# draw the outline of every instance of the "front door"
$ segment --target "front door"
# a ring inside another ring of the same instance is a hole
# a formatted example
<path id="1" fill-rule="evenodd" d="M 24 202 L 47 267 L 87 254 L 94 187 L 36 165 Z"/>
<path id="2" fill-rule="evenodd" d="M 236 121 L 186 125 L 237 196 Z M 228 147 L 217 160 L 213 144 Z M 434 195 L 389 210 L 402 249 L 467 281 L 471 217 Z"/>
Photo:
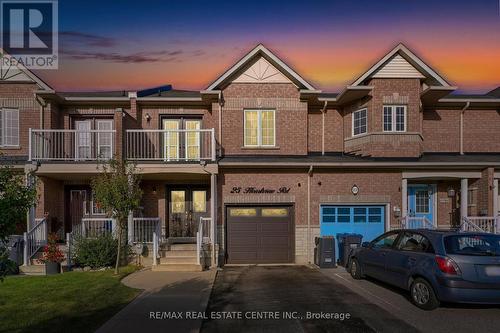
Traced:
<path id="1" fill-rule="evenodd" d="M 177 187 L 168 189 L 169 231 L 169 237 L 195 237 L 197 230 L 200 217 L 210 217 L 209 206 L 209 192 L 207 187 Z"/>
<path id="2" fill-rule="evenodd" d="M 70 190 L 69 205 L 69 214 L 71 226 L 69 229 L 71 231 L 75 225 L 80 224 L 82 219 L 86 212 L 85 210 L 87 202 L 87 190 Z"/>
<path id="3" fill-rule="evenodd" d="M 430 222 L 434 224 L 434 196 L 436 192 L 436 186 L 428 184 L 413 184 L 408 186 L 408 216 L 413 217 L 425 217 Z"/>

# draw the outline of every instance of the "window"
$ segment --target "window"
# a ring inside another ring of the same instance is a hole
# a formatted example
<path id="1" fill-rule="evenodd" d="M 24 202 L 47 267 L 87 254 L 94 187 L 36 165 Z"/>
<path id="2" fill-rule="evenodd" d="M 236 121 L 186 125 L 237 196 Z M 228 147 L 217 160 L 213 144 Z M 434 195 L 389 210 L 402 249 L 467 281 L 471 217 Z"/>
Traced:
<path id="1" fill-rule="evenodd" d="M 322 206 L 322 223 L 352 223 L 383 223 L 384 208 L 380 206 Z"/>
<path id="2" fill-rule="evenodd" d="M 383 132 L 406 132 L 406 106 L 384 106 L 383 111 Z"/>
<path id="3" fill-rule="evenodd" d="M 83 121 L 75 121 L 76 137 L 76 157 L 80 159 L 86 159 L 91 158 L 91 120 L 85 120 Z"/>
<path id="4" fill-rule="evenodd" d="M 353 136 L 359 135 L 362 134 L 367 133 L 367 109 L 362 109 L 357 111 L 353 112 L 352 123 L 353 132 Z"/>
<path id="5" fill-rule="evenodd" d="M 271 147 L 275 146 L 275 110 L 244 110 L 244 146 L 249 147 Z"/>
<path id="6" fill-rule="evenodd" d="M 258 215 L 257 214 L 257 210 L 254 208 L 232 208 L 228 211 L 230 211 L 230 216 L 250 216 L 250 217 Z"/>
<path id="7" fill-rule="evenodd" d="M 399 234 L 396 232 L 397 233 L 392 233 L 383 235 L 379 237 L 372 242 L 372 246 L 375 248 L 391 248 L 396 240 Z"/>
<path id="8" fill-rule="evenodd" d="M 105 211 L 95 199 L 94 196 L 93 192 L 91 196 L 92 211 L 92 215 L 105 215 L 106 213 Z"/>
<path id="9" fill-rule="evenodd" d="M 404 251 L 422 252 L 427 253 L 435 253 L 431 243 L 428 238 L 420 234 L 408 232 L 405 232 L 399 242 L 398 249 Z"/>
<path id="10" fill-rule="evenodd" d="M 206 212 L 206 191 L 194 191 L 192 192 L 193 202 L 193 211 L 196 212 Z"/>
<path id="11" fill-rule="evenodd" d="M 283 217 L 288 216 L 288 209 L 284 208 L 262 208 L 261 213 L 262 216 L 265 217 Z"/>
<path id="12" fill-rule="evenodd" d="M 101 158 L 107 159 L 112 157 L 112 141 L 113 135 L 112 137 L 113 121 L 111 120 L 97 120 L 96 124 L 97 130 L 102 131 L 97 133 L 98 149 L 98 157 Z"/>
<path id="13" fill-rule="evenodd" d="M 445 249 L 447 254 L 452 254 L 472 256 L 500 256 L 500 235 L 488 234 L 474 234 L 472 235 L 455 235 L 444 237 L 444 241 Z"/>
<path id="14" fill-rule="evenodd" d="M 416 213 L 425 213 L 425 214 L 429 213 L 429 191 L 427 190 L 418 190 L 416 191 L 415 192 L 415 199 L 416 205 L 415 206 Z"/>
<path id="15" fill-rule="evenodd" d="M 184 213 L 185 211 L 185 191 L 181 190 L 177 191 L 171 191 L 171 212 L 174 213 Z"/>
<path id="16" fill-rule="evenodd" d="M 10 109 L 4 108 L 0 110 L 0 147 L 15 147 L 19 146 L 19 113 L 17 109 Z"/>

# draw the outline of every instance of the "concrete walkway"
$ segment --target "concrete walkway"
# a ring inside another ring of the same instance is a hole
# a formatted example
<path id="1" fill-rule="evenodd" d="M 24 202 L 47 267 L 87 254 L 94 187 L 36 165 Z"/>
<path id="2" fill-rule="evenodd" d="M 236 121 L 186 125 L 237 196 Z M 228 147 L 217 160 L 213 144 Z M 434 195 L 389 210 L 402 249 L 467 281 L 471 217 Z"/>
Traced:
<path id="1" fill-rule="evenodd" d="M 98 333 L 113 332 L 125 333 L 130 332 L 199 332 L 202 321 L 201 317 L 206 309 L 216 274 L 215 270 L 200 272 L 153 272 L 149 270 L 145 270 L 130 275 L 121 281 L 126 285 L 133 288 L 144 289 L 144 292 L 107 322 L 97 331 Z M 190 315 L 191 319 L 186 317 Z"/>

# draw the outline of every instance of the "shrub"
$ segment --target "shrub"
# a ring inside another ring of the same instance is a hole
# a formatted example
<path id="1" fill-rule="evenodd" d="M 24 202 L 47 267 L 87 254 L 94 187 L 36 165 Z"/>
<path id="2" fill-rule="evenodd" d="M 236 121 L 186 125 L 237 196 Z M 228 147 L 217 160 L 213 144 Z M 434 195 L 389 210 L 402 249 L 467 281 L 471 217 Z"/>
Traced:
<path id="1" fill-rule="evenodd" d="M 2 282 L 5 275 L 12 274 L 16 274 L 18 269 L 17 264 L 13 261 L 9 259 L 9 252 L 7 248 L 0 243 L 0 282 Z"/>
<path id="2" fill-rule="evenodd" d="M 83 267 L 88 266 L 92 268 L 99 268 L 113 266 L 116 259 L 118 240 L 108 234 L 106 235 L 102 235 L 95 238 L 80 238 L 75 240 L 75 244 L 73 258 L 75 264 Z"/>

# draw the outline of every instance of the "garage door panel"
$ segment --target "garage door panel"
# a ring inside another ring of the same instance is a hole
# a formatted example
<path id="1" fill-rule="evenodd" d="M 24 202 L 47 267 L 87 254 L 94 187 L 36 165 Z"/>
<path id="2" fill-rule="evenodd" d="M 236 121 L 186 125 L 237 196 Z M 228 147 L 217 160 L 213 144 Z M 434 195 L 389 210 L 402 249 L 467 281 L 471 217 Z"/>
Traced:
<path id="1" fill-rule="evenodd" d="M 261 243 L 263 247 L 272 248 L 288 248 L 290 241 L 289 242 L 289 237 L 285 235 L 286 236 L 271 236 L 273 237 L 267 236 L 263 236 L 261 239 L 262 243 Z"/>
<path id="2" fill-rule="evenodd" d="M 256 211 L 256 216 L 250 217 L 232 216 L 227 213 L 228 263 L 286 263 L 293 262 L 293 248 L 294 244 L 293 233 L 293 216 L 291 207 L 275 206 L 265 207 L 257 207 L 239 206 L 230 208 L 233 211 L 239 212 Z"/>

